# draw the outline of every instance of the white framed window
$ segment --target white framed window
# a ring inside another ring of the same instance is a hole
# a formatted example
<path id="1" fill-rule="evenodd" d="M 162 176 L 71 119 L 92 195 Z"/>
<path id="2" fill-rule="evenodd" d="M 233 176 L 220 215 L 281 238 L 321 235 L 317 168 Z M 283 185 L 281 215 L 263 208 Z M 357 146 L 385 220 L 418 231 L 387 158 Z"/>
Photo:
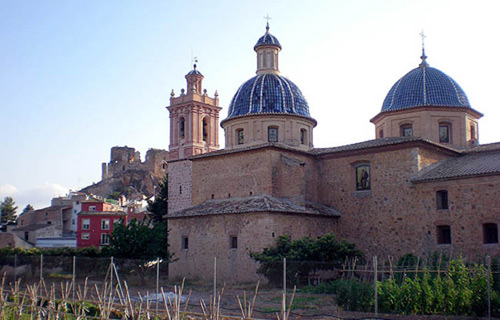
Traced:
<path id="1" fill-rule="evenodd" d="M 101 236 L 101 240 L 100 244 L 103 245 L 109 245 L 110 243 L 110 234 L 106 233 L 102 233 Z"/>
<path id="2" fill-rule="evenodd" d="M 90 219 L 82 219 L 82 230 L 89 230 L 90 228 Z"/>
<path id="3" fill-rule="evenodd" d="M 101 222 L 101 229 L 104 230 L 110 230 L 110 219 L 102 219 Z"/>
<path id="4" fill-rule="evenodd" d="M 82 233 L 81 235 L 81 239 L 84 240 L 89 240 L 90 238 L 90 234 L 88 233 Z"/>
<path id="5" fill-rule="evenodd" d="M 96 211 L 96 206 L 89 206 L 89 211 Z"/>

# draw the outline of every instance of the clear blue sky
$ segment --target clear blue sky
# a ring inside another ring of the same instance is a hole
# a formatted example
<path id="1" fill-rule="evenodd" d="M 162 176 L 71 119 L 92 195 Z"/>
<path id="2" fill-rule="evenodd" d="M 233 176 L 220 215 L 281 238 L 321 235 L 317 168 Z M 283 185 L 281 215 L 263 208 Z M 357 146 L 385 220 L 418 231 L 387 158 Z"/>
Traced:
<path id="1" fill-rule="evenodd" d="M 496 127 L 500 114 L 498 103 L 500 45 L 498 40 L 500 1 L 371 1 L 289 1 L 146 1 L 48 0 L 44 1 L 0 0 L 0 97 L 2 153 L 0 159 L 0 197 L 13 196 L 21 210 L 28 202 L 37 207 L 48 205 L 51 197 L 100 181 L 100 163 L 109 161 L 110 148 L 117 145 L 135 147 L 143 157 L 148 148 L 168 149 L 168 113 L 166 109 L 172 88 L 178 93 L 185 85 L 184 75 L 191 69 L 192 54 L 199 58 L 198 69 L 205 75 L 204 86 L 211 96 L 218 89 L 222 108 L 221 119 L 225 118 L 229 101 L 240 85 L 255 74 L 255 56 L 253 45 L 265 30 L 265 14 L 271 15 L 271 32 L 281 41 L 280 72 L 297 84 L 309 102 L 311 113 L 319 122 L 314 138 L 316 147 L 335 146 L 373 139 L 374 127 L 368 120 L 378 113 L 384 98 L 390 88 L 399 78 L 419 64 L 421 41 L 419 34 L 423 28 L 426 35 L 426 49 L 429 64 L 441 70 L 456 80 L 465 91 L 474 108 L 485 114 L 479 125 L 480 143 L 500 141 L 500 133 Z"/>

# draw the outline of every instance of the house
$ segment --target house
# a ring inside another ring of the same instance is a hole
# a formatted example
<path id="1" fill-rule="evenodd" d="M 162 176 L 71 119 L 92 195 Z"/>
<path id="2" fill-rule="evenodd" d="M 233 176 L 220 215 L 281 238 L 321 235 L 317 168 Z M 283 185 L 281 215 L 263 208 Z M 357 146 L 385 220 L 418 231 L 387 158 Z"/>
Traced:
<path id="1" fill-rule="evenodd" d="M 127 223 L 127 215 L 125 212 L 121 211 L 119 206 L 99 199 L 92 198 L 82 202 L 82 211 L 78 214 L 77 233 L 77 248 L 94 246 L 95 247 L 109 246 L 111 235 L 113 231 L 114 224 L 121 220 Z"/>

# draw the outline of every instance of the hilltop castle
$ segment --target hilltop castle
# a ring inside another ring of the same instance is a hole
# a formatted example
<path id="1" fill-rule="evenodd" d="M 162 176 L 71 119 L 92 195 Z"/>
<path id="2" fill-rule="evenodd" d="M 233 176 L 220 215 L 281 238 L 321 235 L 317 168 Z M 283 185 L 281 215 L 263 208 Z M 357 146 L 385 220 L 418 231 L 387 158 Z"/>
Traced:
<path id="1" fill-rule="evenodd" d="M 170 114 L 169 206 L 170 249 L 179 260 L 170 266 L 170 274 L 175 277 L 209 277 L 214 257 L 218 257 L 218 274 L 228 280 L 255 280 L 257 267 L 248 254 L 273 245 L 278 236 L 288 234 L 294 239 L 305 236 L 316 237 L 330 232 L 354 242 L 368 255 L 400 255 L 408 253 L 423 255 L 436 251 L 475 257 L 480 254 L 499 254 L 498 227 L 500 220 L 500 143 L 478 146 L 480 112 L 472 108 L 465 93 L 455 81 L 440 70 L 430 67 L 423 51 L 420 64 L 397 81 L 389 91 L 380 110 L 371 120 L 375 127 L 375 139 L 354 144 L 329 148 L 313 148 L 313 131 L 317 121 L 310 116 L 308 103 L 297 86 L 279 73 L 279 56 L 282 46 L 267 26 L 265 33 L 254 46 L 257 57 L 256 75 L 241 85 L 230 103 L 227 117 L 220 122 L 225 134 L 225 149 L 218 150 L 219 107 L 217 94 L 210 98 L 202 87 L 203 76 L 195 66 L 186 76 L 187 86 L 177 98 L 173 91 L 168 109 Z"/>

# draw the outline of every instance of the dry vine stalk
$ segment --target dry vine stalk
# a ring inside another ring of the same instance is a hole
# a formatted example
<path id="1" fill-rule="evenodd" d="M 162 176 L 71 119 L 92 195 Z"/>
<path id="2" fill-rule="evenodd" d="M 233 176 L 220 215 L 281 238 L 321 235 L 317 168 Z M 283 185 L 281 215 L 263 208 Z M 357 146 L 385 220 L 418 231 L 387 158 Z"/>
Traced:
<path id="1" fill-rule="evenodd" d="M 261 281 L 258 281 L 254 292 L 254 296 L 251 303 L 246 301 L 246 293 L 244 290 L 243 295 L 243 305 L 242 303 L 239 297 L 238 295 L 237 297 L 238 303 L 241 311 L 242 313 L 242 319 L 251 319 L 254 308 L 257 295 L 260 282 Z"/>

